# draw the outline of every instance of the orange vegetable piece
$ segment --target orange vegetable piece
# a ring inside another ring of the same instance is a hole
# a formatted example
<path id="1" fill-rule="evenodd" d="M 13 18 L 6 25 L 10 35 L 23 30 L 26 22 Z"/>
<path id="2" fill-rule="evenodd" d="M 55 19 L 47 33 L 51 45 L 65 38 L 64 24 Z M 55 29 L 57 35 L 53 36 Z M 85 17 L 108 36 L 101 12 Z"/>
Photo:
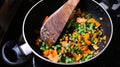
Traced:
<path id="1" fill-rule="evenodd" d="M 82 40 L 82 36 L 80 35 L 78 35 L 78 41 L 80 42 Z"/>
<path id="2" fill-rule="evenodd" d="M 87 22 L 87 19 L 78 17 L 76 20 L 77 22 L 83 25 Z"/>
<path id="3" fill-rule="evenodd" d="M 93 36 L 94 38 L 97 37 L 97 33 L 93 33 Z"/>
<path id="4" fill-rule="evenodd" d="M 82 46 L 82 48 L 84 51 L 88 49 L 87 46 Z"/>
<path id="5" fill-rule="evenodd" d="M 84 39 L 85 44 L 90 45 L 91 43 L 91 41 L 89 41 L 90 37 L 90 35 L 91 34 L 87 33 L 85 35 L 85 41 Z"/>
<path id="6" fill-rule="evenodd" d="M 89 50 L 87 46 L 83 46 L 83 50 L 85 54 L 90 54 L 91 51 Z"/>
<path id="7" fill-rule="evenodd" d="M 43 53 L 44 56 L 50 60 L 54 62 L 58 62 L 59 58 L 59 55 L 58 55 L 56 50 L 55 50 L 49 49 L 51 50 L 45 50 Z"/>
<path id="8" fill-rule="evenodd" d="M 74 48 L 74 44 L 73 43 L 70 47 L 70 49 L 73 49 Z"/>
<path id="9" fill-rule="evenodd" d="M 81 50 L 81 44 L 77 44 L 78 48 L 78 50 Z"/>
<path id="10" fill-rule="evenodd" d="M 100 30 L 97 32 L 99 32 L 99 36 L 100 36 L 104 33 Z"/>
<path id="11" fill-rule="evenodd" d="M 94 38 L 95 41 L 98 42 L 99 42 L 98 38 Z"/>
<path id="12" fill-rule="evenodd" d="M 82 58 L 81 54 L 80 56 L 76 57 L 76 62 L 77 62 Z"/>
<path id="13" fill-rule="evenodd" d="M 91 51 L 88 49 L 83 52 L 86 54 L 90 54 Z"/>
<path id="14" fill-rule="evenodd" d="M 64 46 L 67 44 L 67 41 L 64 41 L 60 42 L 61 45 Z"/>
<path id="15" fill-rule="evenodd" d="M 91 45 L 91 41 L 90 41 L 87 39 L 84 40 L 85 44 L 90 45 Z"/>
<path id="16" fill-rule="evenodd" d="M 75 52 L 73 55 L 75 58 L 76 62 L 78 62 L 82 57 L 82 55 L 77 55 Z"/>
<path id="17" fill-rule="evenodd" d="M 44 23 L 48 18 L 48 16 L 46 16 L 42 23 L 43 25 Z"/>
<path id="18" fill-rule="evenodd" d="M 86 33 L 84 37 L 86 39 L 90 39 L 90 33 Z"/>
<path id="19" fill-rule="evenodd" d="M 39 40 L 35 40 L 35 45 L 39 46 L 40 44 Z"/>
<path id="20" fill-rule="evenodd" d="M 68 41 L 68 36 L 67 37 L 66 35 L 65 40 Z"/>
<path id="21" fill-rule="evenodd" d="M 61 49 L 61 53 L 64 54 L 65 48 L 63 46 Z"/>
<path id="22" fill-rule="evenodd" d="M 107 36 L 105 36 L 107 35 L 103 36 L 103 40 L 106 40 Z"/>
<path id="23" fill-rule="evenodd" d="M 98 28 L 101 24 L 93 18 L 89 19 L 89 21 L 93 23 L 94 23 Z"/>
<path id="24" fill-rule="evenodd" d="M 93 48 L 96 50 L 100 49 L 99 48 L 97 45 L 93 45 Z"/>

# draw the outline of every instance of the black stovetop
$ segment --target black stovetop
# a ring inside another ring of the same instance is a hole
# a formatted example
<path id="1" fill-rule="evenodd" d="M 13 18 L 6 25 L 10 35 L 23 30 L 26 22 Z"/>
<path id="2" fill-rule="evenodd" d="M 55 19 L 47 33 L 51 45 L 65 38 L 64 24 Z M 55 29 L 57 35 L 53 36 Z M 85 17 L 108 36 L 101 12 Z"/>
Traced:
<path id="1" fill-rule="evenodd" d="M 111 41 L 108 47 L 105 51 L 104 53 L 103 53 L 97 58 L 87 63 L 80 65 L 79 66 L 83 67 L 91 66 L 96 67 L 96 66 L 99 67 L 120 67 L 120 43 L 119 45 L 120 38 L 119 40 L 120 36 L 120 7 L 116 10 L 109 9 L 108 12 L 110 15 L 112 19 L 113 23 L 113 36 Z M 35 3 L 39 1 L 40 0 L 21 0 L 21 2 L 16 11 L 14 15 L 12 17 L 14 18 L 12 18 L 10 23 L 8 27 L 4 32 L 4 34 L 2 34 L 2 39 L 0 41 L 0 66 L 13 67 L 19 67 L 17 66 L 13 66 L 9 65 L 3 61 L 3 60 L 1 56 L 1 50 L 3 45 L 8 41 L 13 40 L 17 42 L 18 42 L 20 37 L 22 33 L 22 26 L 23 20 L 27 12 Z M 25 63 L 18 66 L 21 67 L 34 67 L 33 63 L 34 64 L 35 64 L 36 67 L 40 66 L 41 67 L 45 67 L 51 65 L 55 67 L 57 65 L 53 65 L 46 62 L 44 62 L 40 60 L 35 56 L 33 55 L 34 56 Z M 1 32 L 1 28 L 0 26 L 0 30 Z M 96 0 L 99 1 L 101 0 Z M 1 34 L 0 36 L 1 38 Z M 78 66 L 77 64 L 77 67 L 78 67 Z"/>

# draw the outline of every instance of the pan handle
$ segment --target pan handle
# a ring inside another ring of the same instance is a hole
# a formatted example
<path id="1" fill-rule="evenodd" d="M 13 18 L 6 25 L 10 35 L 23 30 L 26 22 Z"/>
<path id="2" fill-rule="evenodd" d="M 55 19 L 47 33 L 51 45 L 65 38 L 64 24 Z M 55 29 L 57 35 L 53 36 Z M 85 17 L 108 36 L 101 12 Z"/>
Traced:
<path id="1" fill-rule="evenodd" d="M 113 5 L 118 3 L 118 1 L 116 0 L 101 0 L 101 2 L 99 4 L 106 10 L 112 9 Z M 94 1 L 96 0 L 92 0 Z"/>
<path id="2" fill-rule="evenodd" d="M 116 0 L 102 0 L 102 2 L 103 2 L 110 8 L 112 8 L 113 4 L 117 4 L 119 2 Z"/>
<path id="3" fill-rule="evenodd" d="M 32 53 L 31 47 L 26 43 L 24 43 L 24 44 L 20 46 L 20 48 L 24 54 L 25 55 L 27 56 L 28 55 Z"/>
<path id="4" fill-rule="evenodd" d="M 29 45 L 26 44 L 26 43 L 20 46 L 17 45 L 19 44 L 17 44 L 13 41 L 9 41 L 5 43 L 2 49 L 2 57 L 5 62 L 11 65 L 17 65 L 25 63 L 28 59 L 27 55 L 31 54 L 32 52 L 32 51 Z"/>

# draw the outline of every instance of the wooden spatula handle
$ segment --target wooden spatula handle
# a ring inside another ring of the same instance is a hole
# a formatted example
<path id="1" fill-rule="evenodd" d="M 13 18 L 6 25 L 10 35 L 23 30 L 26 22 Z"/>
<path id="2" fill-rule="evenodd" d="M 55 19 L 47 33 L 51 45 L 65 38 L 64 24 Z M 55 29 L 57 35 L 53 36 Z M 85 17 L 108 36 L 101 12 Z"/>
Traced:
<path id="1" fill-rule="evenodd" d="M 60 8 L 59 8 L 58 12 L 59 10 L 59 15 L 60 13 L 65 20 L 66 21 L 67 21 L 73 10 L 76 6 L 80 0 L 69 0 Z M 66 20 L 66 18 L 67 18 L 67 19 Z M 65 23 L 66 23 L 66 22 L 65 21 Z"/>
<path id="2" fill-rule="evenodd" d="M 79 2 L 81 0 L 69 0 L 63 5 L 49 17 L 47 21 L 46 19 L 46 21 L 43 25 L 40 32 L 41 37 L 43 40 L 45 42 L 50 45 L 53 45 L 55 42 L 56 44 L 56 42 L 62 31 L 65 26 L 67 21 L 68 21 L 68 19 L 72 12 Z"/>

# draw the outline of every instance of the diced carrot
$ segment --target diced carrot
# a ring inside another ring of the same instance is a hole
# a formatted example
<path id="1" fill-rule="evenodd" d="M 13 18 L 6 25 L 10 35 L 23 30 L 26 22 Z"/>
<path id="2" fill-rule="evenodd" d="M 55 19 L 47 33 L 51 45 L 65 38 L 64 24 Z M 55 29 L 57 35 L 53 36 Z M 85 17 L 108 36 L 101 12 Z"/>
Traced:
<path id="1" fill-rule="evenodd" d="M 82 46 L 83 51 L 84 50 L 88 49 L 87 46 Z"/>
<path id="2" fill-rule="evenodd" d="M 80 62 L 79 61 L 82 57 L 80 54 L 77 58 L 76 56 L 76 62 Z"/>
<path id="3" fill-rule="evenodd" d="M 89 21 L 93 23 L 94 23 L 98 28 L 101 24 L 93 18 L 89 19 Z"/>
<path id="4" fill-rule="evenodd" d="M 77 22 L 83 25 L 87 22 L 87 19 L 78 17 L 76 20 L 76 22 Z"/>
<path id="5" fill-rule="evenodd" d="M 35 45 L 39 46 L 40 44 L 39 40 L 35 40 Z"/>
<path id="6" fill-rule="evenodd" d="M 74 58 L 75 57 L 77 63 L 82 57 L 82 55 L 78 55 L 75 53 L 73 53 Z"/>
<path id="7" fill-rule="evenodd" d="M 86 39 L 90 39 L 90 33 L 86 33 L 84 37 Z"/>
<path id="8" fill-rule="evenodd" d="M 81 44 L 79 43 L 76 45 L 79 47 L 81 47 Z"/>
<path id="9" fill-rule="evenodd" d="M 97 33 L 93 33 L 93 38 L 96 38 L 97 37 Z"/>
<path id="10" fill-rule="evenodd" d="M 61 49 L 61 53 L 64 54 L 65 48 L 63 46 Z"/>
<path id="11" fill-rule="evenodd" d="M 103 33 L 100 29 L 99 31 L 99 35 L 100 37 Z"/>
<path id="12" fill-rule="evenodd" d="M 78 50 L 81 50 L 81 44 L 78 44 Z"/>
<path id="13" fill-rule="evenodd" d="M 91 51 L 88 49 L 83 52 L 86 54 L 90 54 Z"/>
<path id="14" fill-rule="evenodd" d="M 81 44 L 79 44 L 81 43 L 77 44 L 78 48 L 78 50 L 81 50 Z"/>
<path id="15" fill-rule="evenodd" d="M 43 25 L 45 22 L 48 18 L 48 16 L 46 16 L 42 23 Z"/>
<path id="16" fill-rule="evenodd" d="M 105 36 L 107 35 L 103 36 L 103 40 L 106 40 L 107 36 Z"/>
<path id="17" fill-rule="evenodd" d="M 83 50 L 85 54 L 90 54 L 91 51 L 89 50 L 87 46 L 83 46 Z"/>
<path id="18" fill-rule="evenodd" d="M 90 45 L 91 45 L 91 41 L 90 41 L 87 39 L 84 40 L 85 44 Z"/>
<path id="19" fill-rule="evenodd" d="M 46 58 L 50 53 L 50 52 L 51 51 L 47 50 L 43 52 L 43 54 Z"/>
<path id="20" fill-rule="evenodd" d="M 95 41 L 98 42 L 99 42 L 98 38 L 94 38 Z"/>
<path id="21" fill-rule="evenodd" d="M 59 58 L 59 55 L 58 55 L 56 50 L 49 49 L 51 50 L 45 50 L 43 53 L 45 57 L 54 62 L 58 62 Z"/>
<path id="22" fill-rule="evenodd" d="M 75 53 L 72 54 L 74 55 L 72 56 L 77 57 L 77 54 Z"/>
<path id="23" fill-rule="evenodd" d="M 80 42 L 82 40 L 82 36 L 80 35 L 78 35 L 78 41 Z"/>
<path id="24" fill-rule="evenodd" d="M 67 41 L 63 41 L 59 43 L 62 45 L 63 46 L 67 45 Z"/>
<path id="25" fill-rule="evenodd" d="M 73 49 L 74 48 L 74 44 L 73 43 L 70 47 L 70 49 Z"/>
<path id="26" fill-rule="evenodd" d="M 68 41 L 68 36 L 66 36 L 65 39 L 65 41 Z"/>
<path id="27" fill-rule="evenodd" d="M 97 45 L 93 45 L 93 48 L 96 50 L 100 49 L 99 48 Z"/>
<path id="28" fill-rule="evenodd" d="M 85 38 L 84 42 L 86 43 L 84 44 L 90 45 L 91 43 L 90 39 L 89 41 L 90 37 L 90 34 L 88 33 L 86 33 L 84 38 Z"/>

